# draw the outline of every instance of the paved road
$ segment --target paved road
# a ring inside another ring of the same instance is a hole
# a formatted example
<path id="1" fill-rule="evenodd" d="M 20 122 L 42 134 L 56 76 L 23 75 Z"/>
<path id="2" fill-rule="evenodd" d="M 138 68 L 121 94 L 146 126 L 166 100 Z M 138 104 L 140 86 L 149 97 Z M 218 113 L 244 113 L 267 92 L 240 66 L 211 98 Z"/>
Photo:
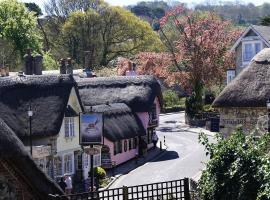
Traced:
<path id="1" fill-rule="evenodd" d="M 159 139 L 163 139 L 164 135 L 166 138 L 166 143 L 168 147 L 166 153 L 152 162 L 147 163 L 125 175 L 121 176 L 110 188 L 114 188 L 121 187 L 124 185 L 128 186 L 164 181 L 180 179 L 185 177 L 194 178 L 199 176 L 201 170 L 204 166 L 203 162 L 207 161 L 207 157 L 205 155 L 204 147 L 198 143 L 198 129 L 191 129 L 186 125 L 184 123 L 184 113 L 162 115 L 160 118 L 160 125 L 157 132 Z"/>

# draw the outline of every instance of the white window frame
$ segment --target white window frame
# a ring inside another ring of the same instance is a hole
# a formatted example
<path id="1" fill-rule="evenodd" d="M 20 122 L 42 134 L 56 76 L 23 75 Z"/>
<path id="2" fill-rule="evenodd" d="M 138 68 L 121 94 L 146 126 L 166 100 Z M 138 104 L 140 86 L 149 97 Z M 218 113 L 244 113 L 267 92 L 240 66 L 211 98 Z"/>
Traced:
<path id="1" fill-rule="evenodd" d="M 263 48 L 263 42 L 259 40 L 256 40 L 252 41 L 242 41 L 242 67 L 243 67 L 249 64 L 252 59 L 256 54 L 255 49 L 255 44 L 258 44 L 258 42 L 261 46 L 261 51 Z M 245 45 L 247 44 L 251 44 L 252 46 L 253 56 L 250 61 L 245 61 L 244 59 L 245 49 Z"/>
<path id="2" fill-rule="evenodd" d="M 74 154 L 72 153 L 67 153 L 69 154 L 64 154 L 62 157 L 62 168 L 63 174 L 73 174 L 74 172 Z M 66 157 L 69 156 L 71 158 L 70 163 L 70 167 L 69 165 L 70 169 L 68 170 L 66 170 L 66 163 L 67 165 L 66 161 Z"/>
<path id="3" fill-rule="evenodd" d="M 228 70 L 227 73 L 227 85 L 235 78 L 236 72 L 235 70 Z"/>
<path id="4" fill-rule="evenodd" d="M 90 156 L 88 154 L 84 153 L 83 156 L 83 164 L 84 168 L 88 168 L 86 167 L 90 166 L 90 157 L 89 159 Z"/>
<path id="5" fill-rule="evenodd" d="M 65 117 L 64 122 L 64 137 L 67 138 L 75 137 L 75 118 L 73 117 Z"/>
<path id="6" fill-rule="evenodd" d="M 93 165 L 94 167 L 98 167 L 101 166 L 101 154 L 97 154 L 93 156 Z M 90 163 L 91 165 L 91 160 Z"/>

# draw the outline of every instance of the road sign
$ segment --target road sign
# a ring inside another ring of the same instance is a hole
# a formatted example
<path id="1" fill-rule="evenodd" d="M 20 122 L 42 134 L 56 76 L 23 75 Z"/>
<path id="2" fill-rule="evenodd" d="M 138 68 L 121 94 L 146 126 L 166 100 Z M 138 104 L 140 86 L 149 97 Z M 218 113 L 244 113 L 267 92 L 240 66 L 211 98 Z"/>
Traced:
<path id="1" fill-rule="evenodd" d="M 96 155 L 100 153 L 100 149 L 94 147 L 92 148 L 87 148 L 85 149 L 85 153 L 91 155 Z"/>

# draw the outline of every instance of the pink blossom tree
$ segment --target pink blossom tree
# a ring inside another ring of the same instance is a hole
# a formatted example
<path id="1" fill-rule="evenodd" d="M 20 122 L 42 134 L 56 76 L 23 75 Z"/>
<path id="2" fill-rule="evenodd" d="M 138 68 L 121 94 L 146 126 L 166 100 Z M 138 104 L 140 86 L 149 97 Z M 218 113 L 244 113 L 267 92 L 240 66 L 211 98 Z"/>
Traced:
<path id="1" fill-rule="evenodd" d="M 232 24 L 228 21 L 221 20 L 216 14 L 209 12 L 205 13 L 188 10 L 181 6 L 179 6 L 168 12 L 160 21 L 160 28 L 159 32 L 162 39 L 168 50 L 166 53 L 146 53 L 144 52 L 137 55 L 136 58 L 140 64 L 139 71 L 141 74 L 149 73 L 165 79 L 168 84 L 180 84 L 183 88 L 192 90 L 198 104 L 200 104 L 202 100 L 202 92 L 204 87 L 223 82 L 225 75 L 226 69 L 231 68 L 234 66 L 233 54 L 229 50 L 233 42 L 239 37 L 240 31 L 234 28 Z"/>

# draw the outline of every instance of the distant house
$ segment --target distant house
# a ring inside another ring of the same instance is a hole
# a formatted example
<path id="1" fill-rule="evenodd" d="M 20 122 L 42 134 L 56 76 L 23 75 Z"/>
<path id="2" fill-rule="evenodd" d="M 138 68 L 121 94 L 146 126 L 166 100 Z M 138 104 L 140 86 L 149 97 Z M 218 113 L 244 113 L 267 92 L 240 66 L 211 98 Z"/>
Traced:
<path id="1" fill-rule="evenodd" d="M 87 171 L 83 174 L 88 174 L 89 168 L 83 168 L 83 166 L 89 166 L 89 163 L 81 163 L 83 161 L 89 162 L 89 160 L 88 155 L 82 155 L 82 150 L 79 144 L 79 113 L 83 111 L 82 105 L 78 96 L 77 86 L 72 76 L 68 75 L 46 75 L 34 76 L 25 76 L 5 77 L 0 79 L 0 115 L 4 121 L 17 135 L 28 149 L 30 149 L 30 142 L 32 137 L 33 154 L 33 158 L 43 171 L 55 178 L 66 174 L 82 176 L 82 170 Z M 32 135 L 30 138 L 30 119 L 27 114 L 30 106 L 33 112 L 31 128 Z M 82 156 L 88 157 L 88 159 L 82 159 Z"/>
<path id="2" fill-rule="evenodd" d="M 117 76 L 115 77 L 105 77 L 89 79 L 77 79 L 79 91 L 80 96 L 84 106 L 87 107 L 99 105 L 119 103 L 124 103 L 130 108 L 131 112 L 135 114 L 140 120 L 145 130 L 146 135 L 140 138 L 148 144 L 148 148 L 151 148 L 153 146 L 151 138 L 153 133 L 158 125 L 159 120 L 159 116 L 160 110 L 162 106 L 162 97 L 160 85 L 156 79 L 152 76 Z"/>
<path id="3" fill-rule="evenodd" d="M 265 132 L 267 131 L 268 117 L 267 119 L 268 111 L 267 113 L 266 103 L 269 98 L 270 100 L 270 48 L 266 48 L 261 51 L 252 59 L 250 63 L 232 82 L 227 85 L 221 93 L 215 100 L 212 105 L 219 110 L 220 116 L 220 131 L 226 136 L 230 134 L 237 126 L 241 126 L 247 133 L 254 130 Z"/>
<path id="4" fill-rule="evenodd" d="M 269 48 L 270 46 L 270 27 L 266 26 L 251 25 L 244 31 L 236 42 L 233 46 L 231 50 L 236 52 L 236 65 L 227 71 L 227 85 L 236 76 L 246 67 L 248 66 L 252 58 L 259 52 L 264 48 Z"/>
<path id="5" fill-rule="evenodd" d="M 1 199 L 36 199 L 45 200 L 49 199 L 48 194 L 58 194 L 60 195 L 64 193 L 57 184 L 56 184 L 44 173 L 41 170 L 35 163 L 28 152 L 23 144 L 18 137 L 6 124 L 1 118 L 0 121 L 0 186 L 0 193 Z"/>

